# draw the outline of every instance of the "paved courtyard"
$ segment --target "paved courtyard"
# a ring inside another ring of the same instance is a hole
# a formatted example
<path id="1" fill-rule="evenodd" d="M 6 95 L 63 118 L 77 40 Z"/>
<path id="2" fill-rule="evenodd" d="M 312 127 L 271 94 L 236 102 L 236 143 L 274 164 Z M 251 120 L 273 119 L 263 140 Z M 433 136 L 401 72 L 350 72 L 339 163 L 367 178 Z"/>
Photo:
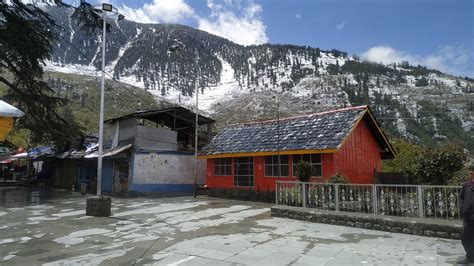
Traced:
<path id="1" fill-rule="evenodd" d="M 99 218 L 85 216 L 85 198 L 74 194 L 63 193 L 60 198 L 21 201 L 27 203 L 32 201 L 36 205 L 13 207 L 14 200 L 4 200 L 9 195 L 1 195 L 0 216 L 0 265 L 132 265 L 272 265 L 450 265 L 463 258 L 463 250 L 460 241 L 448 240 L 313 223 L 271 217 L 268 204 L 246 202 L 199 197 L 195 199 L 189 197 L 149 199 L 145 198 L 113 199 L 113 217 Z"/>

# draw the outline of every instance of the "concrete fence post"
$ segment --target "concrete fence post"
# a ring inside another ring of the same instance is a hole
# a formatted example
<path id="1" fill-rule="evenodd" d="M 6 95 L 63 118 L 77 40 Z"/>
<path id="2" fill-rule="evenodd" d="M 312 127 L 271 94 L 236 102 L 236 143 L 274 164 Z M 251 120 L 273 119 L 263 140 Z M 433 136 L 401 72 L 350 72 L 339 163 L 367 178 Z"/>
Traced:
<path id="1" fill-rule="evenodd" d="M 424 216 L 423 207 L 423 190 L 421 186 L 417 186 L 417 190 L 418 206 L 418 213 L 420 218 L 422 218 Z"/>
<path id="2" fill-rule="evenodd" d="M 307 206 L 307 196 L 306 183 L 301 183 L 302 187 L 302 188 L 303 203 L 302 204 L 305 209 Z"/>
<path id="3" fill-rule="evenodd" d="M 279 181 L 276 181 L 275 193 L 275 197 L 276 205 L 279 205 Z"/>
<path id="4" fill-rule="evenodd" d="M 372 185 L 372 195 L 373 213 L 376 214 L 378 213 L 378 200 L 377 189 L 377 185 Z"/>

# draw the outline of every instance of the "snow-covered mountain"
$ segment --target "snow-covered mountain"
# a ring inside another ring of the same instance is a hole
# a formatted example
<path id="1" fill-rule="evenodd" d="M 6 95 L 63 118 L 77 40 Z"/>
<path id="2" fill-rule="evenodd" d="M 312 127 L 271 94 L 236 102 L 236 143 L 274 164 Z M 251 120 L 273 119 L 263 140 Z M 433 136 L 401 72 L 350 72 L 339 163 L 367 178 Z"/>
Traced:
<path id="1" fill-rule="evenodd" d="M 446 139 L 463 141 L 472 151 L 474 147 L 473 131 L 474 127 L 474 79 L 455 77 L 419 66 L 413 66 L 403 63 L 389 66 L 365 62 L 338 50 L 323 51 L 317 48 L 289 45 L 274 45 L 242 46 L 220 37 L 182 25 L 162 24 L 142 24 L 129 21 L 112 22 L 112 30 L 107 34 L 106 51 L 106 71 L 115 79 L 144 89 L 150 92 L 158 99 L 186 105 L 193 105 L 196 76 L 199 68 L 199 91 L 200 109 L 214 115 L 222 123 L 271 117 L 276 115 L 276 97 L 279 101 L 278 108 L 283 116 L 329 109 L 353 105 L 369 104 L 386 130 L 393 136 L 403 136 L 428 144 L 435 144 Z M 48 11 L 62 28 L 59 44 L 46 68 L 53 71 L 89 75 L 99 75 L 96 66 L 101 66 L 101 34 L 81 32 L 69 17 L 70 11 L 63 8 L 50 7 Z M 170 54 L 166 51 L 178 39 L 186 46 L 182 51 Z"/>

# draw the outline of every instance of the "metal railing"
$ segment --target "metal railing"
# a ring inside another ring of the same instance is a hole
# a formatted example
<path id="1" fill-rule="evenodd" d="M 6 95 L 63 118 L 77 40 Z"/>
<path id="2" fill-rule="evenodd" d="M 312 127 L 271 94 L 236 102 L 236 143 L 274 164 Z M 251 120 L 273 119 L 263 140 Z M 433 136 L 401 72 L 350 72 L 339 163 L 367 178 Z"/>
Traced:
<path id="1" fill-rule="evenodd" d="M 313 183 L 293 181 L 276 181 L 276 204 L 281 205 L 347 212 L 368 213 L 380 215 L 403 217 L 414 217 L 453 220 L 461 219 L 460 214 L 460 207 L 459 196 L 461 192 L 461 186 L 389 185 L 365 184 L 343 184 L 321 183 Z"/>

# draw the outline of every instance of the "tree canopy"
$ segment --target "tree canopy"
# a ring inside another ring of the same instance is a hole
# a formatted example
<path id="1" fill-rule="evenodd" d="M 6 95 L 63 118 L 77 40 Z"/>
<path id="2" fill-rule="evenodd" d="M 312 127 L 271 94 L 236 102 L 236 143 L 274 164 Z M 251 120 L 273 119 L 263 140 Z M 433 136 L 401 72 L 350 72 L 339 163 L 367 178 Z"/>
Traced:
<path id="1" fill-rule="evenodd" d="M 459 180 L 463 179 L 459 176 L 459 171 L 461 171 L 467 159 L 467 154 L 461 145 L 451 142 L 447 142 L 433 148 L 422 147 L 402 139 L 396 139 L 391 142 L 397 153 L 393 160 L 385 161 L 383 165 L 383 171 L 388 172 L 397 172 L 405 174 L 409 178 L 409 182 L 413 184 L 420 184 L 441 185 L 454 184 L 458 185 Z"/>
<path id="2" fill-rule="evenodd" d="M 72 142 L 80 137 L 82 129 L 74 120 L 65 106 L 67 100 L 56 96 L 54 92 L 43 79 L 45 61 L 49 59 L 57 42 L 60 28 L 48 14 L 34 5 L 24 3 L 20 0 L 9 0 L 11 1 L 0 0 L 0 80 L 7 88 L 3 98 L 25 111 L 26 115 L 17 121 L 17 129 L 23 132 L 29 132 L 28 136 L 32 145 L 45 144 L 54 144 L 58 150 L 67 148 Z M 73 18 L 84 23 L 78 23 L 84 28 L 91 29 L 101 24 L 100 16 L 92 12 L 91 5 L 81 0 L 81 3 L 74 13 Z M 57 5 L 71 7 L 58 0 L 54 0 Z"/>

